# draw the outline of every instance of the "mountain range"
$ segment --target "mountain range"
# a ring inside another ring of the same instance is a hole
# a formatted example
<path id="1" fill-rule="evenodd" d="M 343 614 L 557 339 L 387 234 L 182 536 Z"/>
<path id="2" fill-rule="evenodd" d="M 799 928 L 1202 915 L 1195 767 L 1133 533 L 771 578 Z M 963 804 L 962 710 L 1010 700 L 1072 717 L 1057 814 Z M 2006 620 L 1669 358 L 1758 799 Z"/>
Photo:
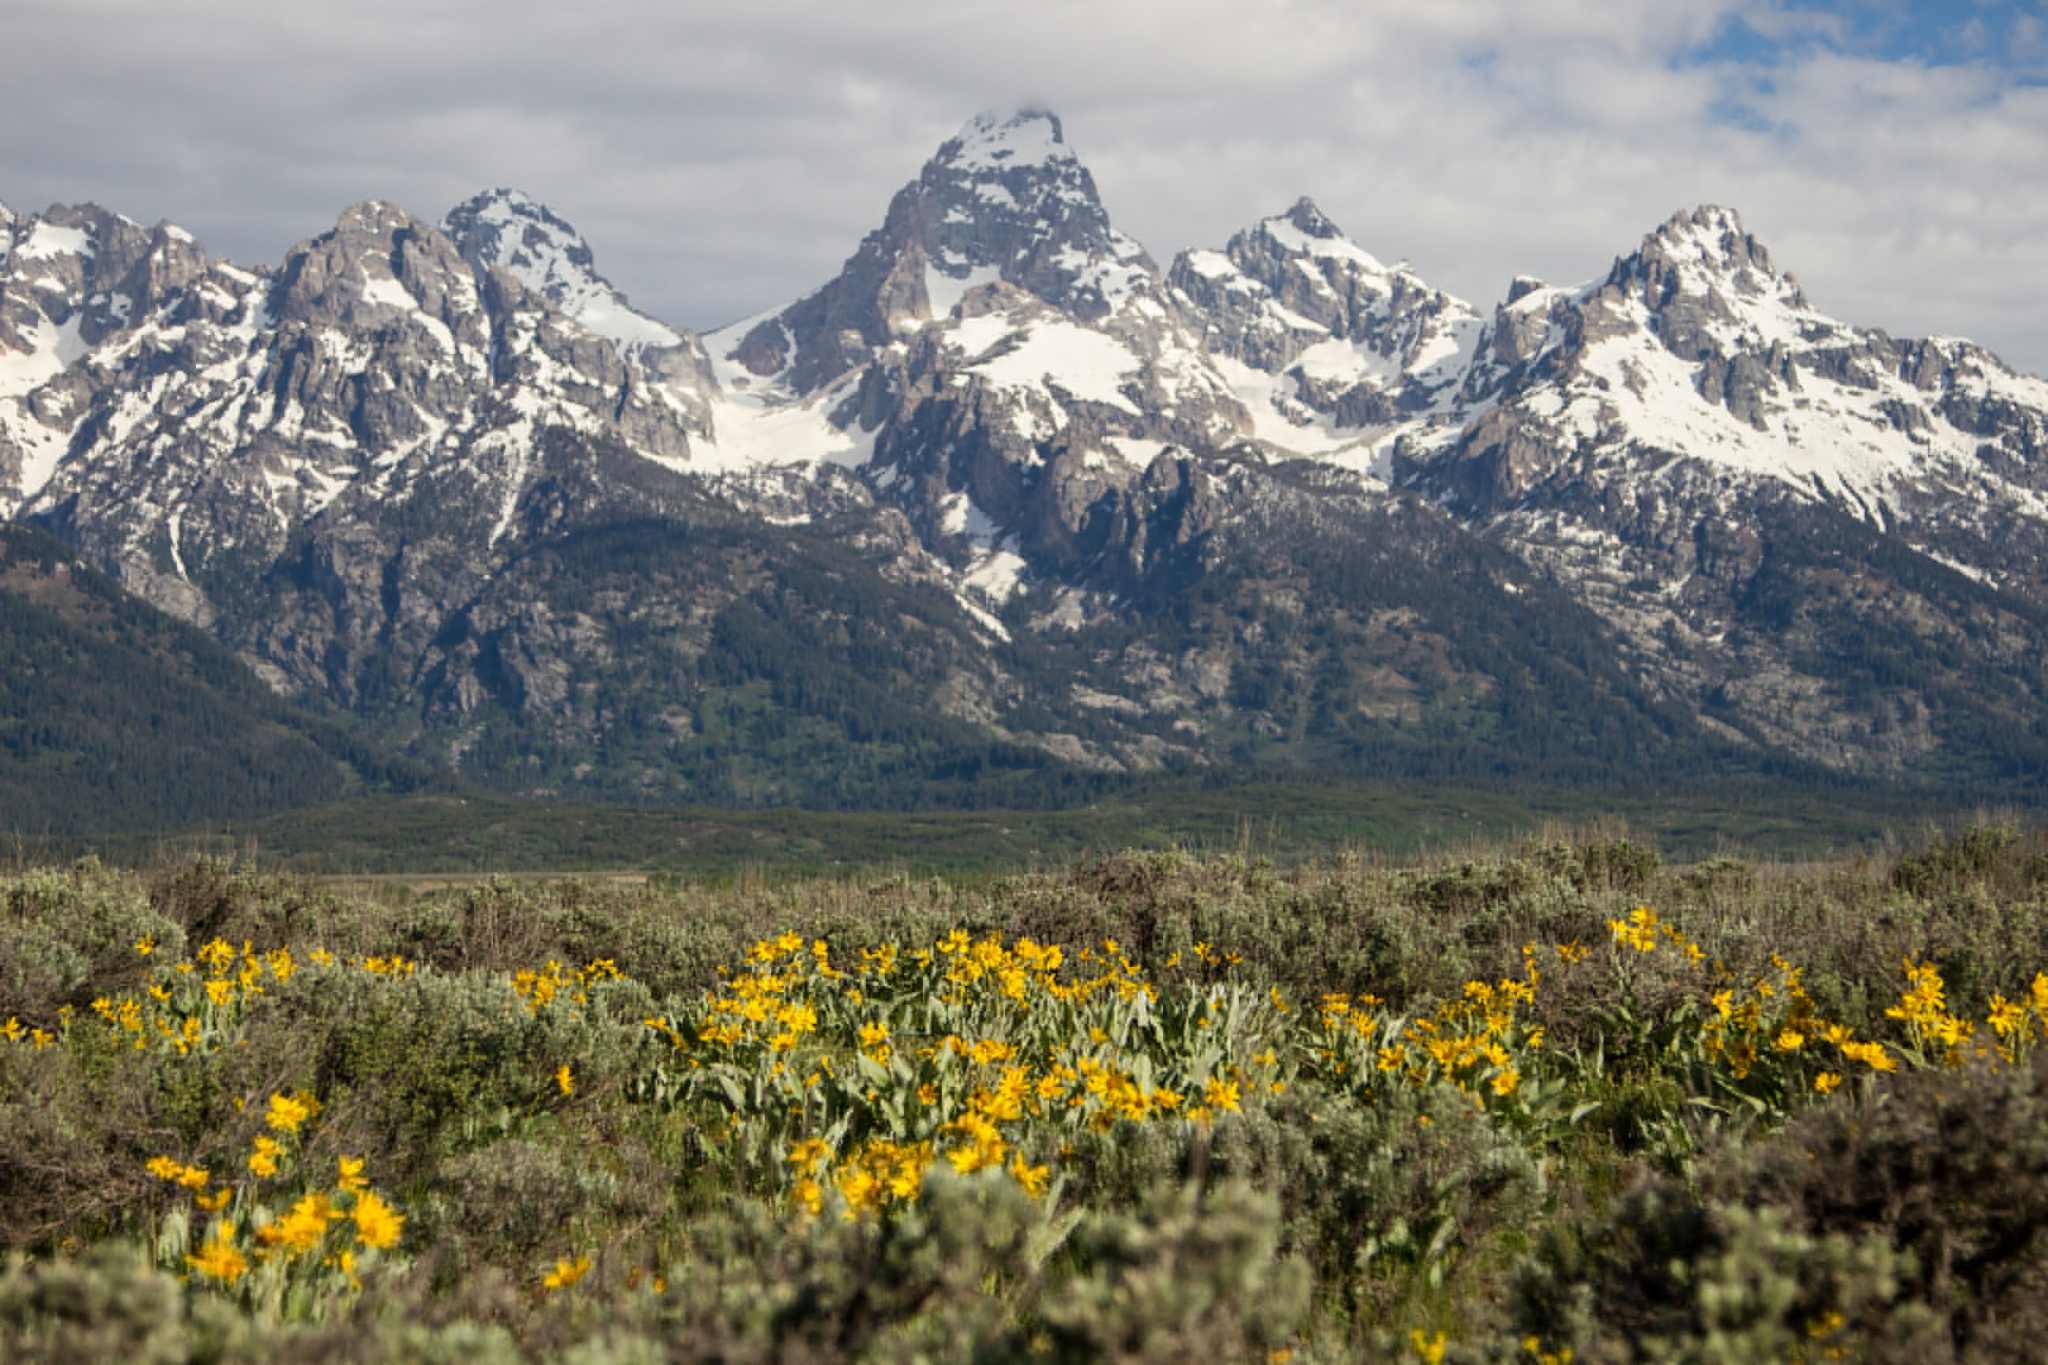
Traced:
<path id="1" fill-rule="evenodd" d="M 214 637 L 284 697 L 336 709 L 387 748 L 507 792 L 658 802 L 891 806 L 1060 802 L 1142 774 L 1267 772 L 1491 782 L 1697 782 L 1740 774 L 2024 795 L 2048 768 L 2048 386 L 1963 339 L 1902 340 L 1822 314 L 1729 209 L 1700 207 L 1656 225 L 1599 279 L 1565 287 L 1521 277 L 1480 309 L 1354 243 L 1308 199 L 1163 267 L 1114 225 L 1056 116 L 1028 111 L 973 119 L 900 190 L 836 277 L 796 301 L 702 336 L 643 315 L 598 272 L 591 246 L 554 210 L 510 189 L 481 194 L 432 222 L 369 200 L 265 269 L 230 264 L 169 223 L 149 228 L 91 205 L 0 215 L 0 513 L 56 537 L 129 593 Z"/>

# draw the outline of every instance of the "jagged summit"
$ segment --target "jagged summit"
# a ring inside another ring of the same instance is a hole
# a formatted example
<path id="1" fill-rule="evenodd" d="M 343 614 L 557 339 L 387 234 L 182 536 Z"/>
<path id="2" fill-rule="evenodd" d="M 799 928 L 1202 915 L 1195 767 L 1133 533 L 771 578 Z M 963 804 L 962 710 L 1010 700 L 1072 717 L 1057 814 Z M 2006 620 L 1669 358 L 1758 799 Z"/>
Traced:
<path id="1" fill-rule="evenodd" d="M 448 212 L 439 227 L 459 244 L 466 258 L 503 268 L 569 311 L 591 292 L 607 287 L 595 268 L 593 254 L 584 238 L 566 219 L 519 189 L 500 187 L 477 195 Z"/>
<path id="2" fill-rule="evenodd" d="M 1006 118 L 988 111 L 970 120 L 955 137 L 943 144 L 934 160 L 965 169 L 1008 169 L 1078 160 L 1065 141 L 1059 117 L 1044 109 L 1023 109 Z"/>
<path id="3" fill-rule="evenodd" d="M 1351 239 L 1307 197 L 1303 197 L 1285 213 L 1261 220 L 1252 231 L 1270 240 L 1283 254 L 1317 260 L 1331 259 L 1347 263 L 1376 287 L 1394 274 L 1407 272 L 1405 266 L 1389 267 Z"/>
<path id="4" fill-rule="evenodd" d="M 1638 252 L 1617 262 L 1608 282 L 1620 285 L 1632 279 L 1643 282 L 1645 305 L 1659 309 L 1681 295 L 1720 301 L 1710 305 L 1717 314 L 1751 311 L 1764 304 L 1775 310 L 1806 312 L 1811 308 L 1795 278 L 1776 269 L 1767 248 L 1746 230 L 1737 211 L 1705 204 L 1689 212 L 1679 211 L 1644 238 Z"/>
<path id="5" fill-rule="evenodd" d="M 1321 211 L 1311 198 L 1304 195 L 1283 215 L 1278 216 L 1310 237 L 1320 239 L 1337 239 L 1346 237 L 1343 231 Z"/>
<path id="6" fill-rule="evenodd" d="M 632 308 L 626 296 L 597 271 L 593 251 L 577 229 L 549 206 L 516 189 L 502 187 L 481 193 L 447 213 L 439 227 L 455 241 L 464 258 L 483 268 L 503 268 L 598 335 L 608 338 L 628 355 L 645 350 L 687 346 L 685 335 Z"/>
<path id="7" fill-rule="evenodd" d="M 1643 239 L 1646 250 L 1658 248 L 1669 253 L 1693 255 L 1702 264 L 1725 270 L 1751 267 L 1775 275 L 1768 250 L 1747 230 L 1738 210 L 1704 203 L 1690 211 L 1679 210 Z"/>
<path id="8" fill-rule="evenodd" d="M 1067 145 L 1056 116 L 1032 109 L 1003 120 L 979 115 L 946 143 L 892 199 L 882 226 L 868 235 L 834 280 L 773 316 L 739 325 L 713 339 L 714 350 L 756 377 L 775 377 L 797 394 L 813 393 L 872 360 L 879 350 L 952 312 L 969 293 L 988 285 L 1004 283 L 1090 325 L 1110 320 L 1142 293 L 1158 293 L 1159 271 L 1139 243 L 1112 227 L 1091 175 Z"/>
<path id="9" fill-rule="evenodd" d="M 1379 468 L 1373 434 L 1433 414 L 1444 415 L 1484 331 L 1481 317 L 1465 303 L 1427 284 L 1404 264 L 1389 267 L 1353 241 L 1306 196 L 1286 210 L 1234 235 L 1224 249 L 1183 252 L 1168 278 L 1206 321 L 1208 345 L 1254 416 L 1259 440 L 1280 451 Z"/>

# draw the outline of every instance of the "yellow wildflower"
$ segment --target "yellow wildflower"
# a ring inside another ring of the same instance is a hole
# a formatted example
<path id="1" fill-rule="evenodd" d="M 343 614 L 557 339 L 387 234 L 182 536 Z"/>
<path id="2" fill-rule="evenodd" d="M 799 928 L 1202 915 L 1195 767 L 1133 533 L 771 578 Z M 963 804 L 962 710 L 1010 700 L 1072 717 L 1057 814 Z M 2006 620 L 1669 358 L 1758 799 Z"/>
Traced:
<path id="1" fill-rule="evenodd" d="M 1852 1060 L 1861 1061 L 1875 1070 L 1889 1072 L 1897 1070 L 1897 1063 L 1882 1043 L 1858 1043 L 1848 1042 L 1840 1045 L 1840 1049 L 1844 1055 Z"/>
<path id="2" fill-rule="evenodd" d="M 1043 1197 L 1049 1177 L 1049 1167 L 1045 1165 L 1029 1166 L 1021 1152 L 1013 1152 L 1008 1169 L 1010 1174 L 1023 1189 L 1033 1198 Z"/>
<path id="3" fill-rule="evenodd" d="M 566 1288 L 574 1285 L 588 1274 L 593 1266 L 589 1255 L 580 1255 L 573 1260 L 565 1258 L 558 1259 L 556 1266 L 543 1277 L 543 1287 L 551 1291 Z"/>
<path id="4" fill-rule="evenodd" d="M 329 1223 L 342 1216 L 324 1194 L 315 1193 L 303 1196 L 286 1215 L 264 1226 L 257 1233 L 258 1240 L 268 1247 L 281 1247 L 296 1255 L 303 1255 L 315 1248 L 325 1237 Z"/>
<path id="5" fill-rule="evenodd" d="M 272 1130 L 285 1133 L 294 1133 L 317 1112 L 318 1104 L 308 1093 L 302 1091 L 291 1095 L 280 1092 L 271 1097 L 266 1122 Z"/>
<path id="6" fill-rule="evenodd" d="M 223 1220 L 215 1222 L 211 1234 L 197 1256 L 186 1256 L 186 1263 L 195 1273 L 232 1285 L 250 1268 L 247 1258 L 233 1243 L 233 1225 Z"/>
<path id="7" fill-rule="evenodd" d="M 839 1192 L 848 1205 L 845 1217 L 850 1220 L 858 1218 L 862 1213 L 879 1208 L 883 1185 L 875 1173 L 860 1165 L 855 1165 L 838 1172 L 835 1182 Z"/>
<path id="8" fill-rule="evenodd" d="M 1658 944 L 1659 922 L 1654 912 L 1645 906 L 1638 908 L 1627 920 L 1611 919 L 1608 923 L 1615 943 L 1633 948 L 1642 953 L 1654 952 Z"/>
<path id="9" fill-rule="evenodd" d="M 1213 1110 L 1228 1112 L 1237 1112 L 1240 1106 L 1239 1086 L 1237 1082 L 1213 1078 L 1205 1084 L 1204 1106 Z"/>
<path id="10" fill-rule="evenodd" d="M 373 1191 L 363 1190 L 358 1193 L 349 1215 L 356 1225 L 358 1240 L 365 1246 L 378 1249 L 388 1249 L 396 1245 L 400 1237 L 406 1216 L 399 1214 L 377 1196 Z"/>
<path id="11" fill-rule="evenodd" d="M 247 1168 L 258 1177 L 267 1178 L 275 1175 L 279 1165 L 278 1159 L 283 1153 L 282 1145 L 268 1135 L 259 1135 L 254 1142 L 254 1149 L 247 1159 Z"/>
<path id="12" fill-rule="evenodd" d="M 2026 1007 L 2022 1002 L 2008 1000 L 2001 994 L 1995 993 L 1992 998 L 1991 1007 L 1987 1015 L 1987 1021 L 2001 1039 L 2007 1038 L 2022 1027 L 2026 1019 Z"/>

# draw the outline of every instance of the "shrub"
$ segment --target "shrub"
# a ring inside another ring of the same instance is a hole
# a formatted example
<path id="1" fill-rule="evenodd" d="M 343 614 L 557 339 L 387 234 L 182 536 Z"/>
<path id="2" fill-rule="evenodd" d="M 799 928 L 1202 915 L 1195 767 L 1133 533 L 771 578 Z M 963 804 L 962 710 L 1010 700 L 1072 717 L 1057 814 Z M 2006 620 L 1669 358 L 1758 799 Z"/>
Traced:
<path id="1" fill-rule="evenodd" d="M 0 879 L 0 1020 L 17 1016 L 49 1027 L 61 1006 L 82 1007 L 95 996 L 139 980 L 147 971 L 149 957 L 157 953 L 174 960 L 185 952 L 183 929 L 155 911 L 133 879 L 89 859 L 65 870 L 39 869 L 17 878 Z"/>

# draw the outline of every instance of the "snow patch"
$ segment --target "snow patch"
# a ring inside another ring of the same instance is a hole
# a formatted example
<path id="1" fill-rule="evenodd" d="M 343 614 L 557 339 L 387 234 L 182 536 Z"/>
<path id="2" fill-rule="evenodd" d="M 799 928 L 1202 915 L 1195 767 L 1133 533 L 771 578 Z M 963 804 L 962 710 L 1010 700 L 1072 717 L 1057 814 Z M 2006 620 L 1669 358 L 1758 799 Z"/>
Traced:
<path id="1" fill-rule="evenodd" d="M 1012 638 L 1007 630 L 995 616 L 974 602 L 963 592 L 956 592 L 953 598 L 966 614 L 985 630 L 1007 644 Z"/>
<path id="2" fill-rule="evenodd" d="M 368 303 L 411 311 L 418 310 L 418 303 L 399 281 L 393 278 L 374 276 L 366 274 L 361 296 Z"/>
<path id="3" fill-rule="evenodd" d="M 955 276 L 928 262 L 925 269 L 925 285 L 930 317 L 934 319 L 947 319 L 965 295 L 974 289 L 1001 280 L 1000 266 L 971 267 L 964 275 Z"/>
<path id="4" fill-rule="evenodd" d="M 28 238 L 15 249 L 16 259 L 49 259 L 63 255 L 90 257 L 94 255 L 95 249 L 89 234 L 84 228 L 62 226 L 39 220 L 35 225 Z"/>
<path id="5" fill-rule="evenodd" d="M 794 398 L 781 383 L 749 375 L 742 366 L 719 357 L 753 324 L 749 320 L 713 336 L 711 342 L 730 336 L 730 342 L 710 347 L 720 388 L 711 398 L 712 435 L 693 444 L 688 462 L 656 461 L 680 470 L 714 474 L 741 473 L 773 467 L 834 465 L 856 470 L 870 461 L 878 432 L 835 426 L 828 416 L 850 397 L 859 383 L 858 372 L 804 399 Z"/>
<path id="6" fill-rule="evenodd" d="M 189 576 L 182 558 L 181 547 L 181 537 L 182 517 L 184 508 L 181 506 L 170 513 L 167 522 L 170 553 L 174 567 L 180 579 L 189 582 Z"/>
<path id="7" fill-rule="evenodd" d="M 1162 440 L 1117 436 L 1103 437 L 1102 444 L 1127 463 L 1138 468 L 1146 468 L 1169 448 L 1170 443 Z"/>
<path id="8" fill-rule="evenodd" d="M 940 504 L 942 509 L 941 526 L 946 535 L 963 536 L 980 548 L 987 549 L 995 546 L 1001 534 L 1001 527 L 971 500 L 971 496 L 962 490 L 948 495 Z"/>
<path id="9" fill-rule="evenodd" d="M 1023 558 L 1010 550 L 998 548 L 974 561 L 962 578 L 962 585 L 1000 606 L 1023 589 L 1028 566 Z"/>
<path id="10" fill-rule="evenodd" d="M 980 356 L 963 367 L 996 387 L 1045 392 L 1055 388 L 1074 401 L 1096 403 L 1139 417 L 1140 411 L 1121 390 L 1121 385 L 1139 371 L 1141 362 L 1122 342 L 1100 331 L 1064 320 L 1038 319 L 1019 328 L 1015 321 L 998 314 L 967 320 L 954 330 L 951 338 L 969 357 Z"/>
<path id="11" fill-rule="evenodd" d="M 1913 546 L 1919 553 L 1949 568 L 1978 583 L 1987 583 L 1991 581 L 1990 575 L 1980 568 L 1963 562 L 1924 546 Z"/>
<path id="12" fill-rule="evenodd" d="M 1389 471 L 1392 440 L 1403 428 L 1375 430 L 1337 426 L 1332 418 L 1309 409 L 1294 397 L 1294 383 L 1290 378 L 1261 370 L 1220 353 L 1210 358 L 1252 418 L 1254 439 L 1290 455 L 1311 458 L 1385 477 Z"/>
<path id="13" fill-rule="evenodd" d="M 629 356 L 643 349 L 664 349 L 685 345 L 684 338 L 674 330 L 659 322 L 626 306 L 616 293 L 608 290 L 589 295 L 569 311 L 576 321 L 592 333 L 611 341 Z"/>

